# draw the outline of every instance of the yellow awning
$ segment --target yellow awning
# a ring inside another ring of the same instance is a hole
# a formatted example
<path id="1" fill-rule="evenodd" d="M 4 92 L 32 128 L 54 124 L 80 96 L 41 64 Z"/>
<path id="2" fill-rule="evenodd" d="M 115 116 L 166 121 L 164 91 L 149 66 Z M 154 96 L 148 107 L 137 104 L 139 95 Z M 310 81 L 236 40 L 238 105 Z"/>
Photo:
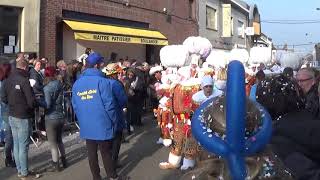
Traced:
<path id="1" fill-rule="evenodd" d="M 111 42 L 134 43 L 142 44 L 161 45 L 168 45 L 168 41 L 166 37 L 158 31 L 149 30 L 133 28 L 116 26 L 110 25 L 97 24 L 93 23 L 64 20 L 64 21 L 74 32 L 75 39 L 94 41 L 107 42 Z"/>

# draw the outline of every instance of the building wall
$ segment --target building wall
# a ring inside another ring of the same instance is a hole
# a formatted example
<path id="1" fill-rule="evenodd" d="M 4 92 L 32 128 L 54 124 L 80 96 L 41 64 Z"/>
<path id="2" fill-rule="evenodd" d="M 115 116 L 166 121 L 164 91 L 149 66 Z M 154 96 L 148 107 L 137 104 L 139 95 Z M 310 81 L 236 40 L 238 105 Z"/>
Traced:
<path id="1" fill-rule="evenodd" d="M 56 42 L 57 36 L 56 30 L 57 28 L 57 24 L 61 23 L 62 14 L 62 10 L 66 10 L 79 12 L 102 16 L 111 17 L 135 21 L 147 23 L 149 24 L 149 28 L 157 30 L 164 34 L 168 39 L 170 44 L 175 44 L 182 43 L 185 38 L 192 35 L 198 35 L 198 27 L 196 21 L 189 17 L 189 0 L 168 0 L 164 1 L 154 0 L 130 0 L 130 6 L 125 6 L 121 1 L 97 0 L 42 0 L 41 3 L 41 27 L 41 46 L 40 51 L 42 56 L 46 56 L 52 61 L 56 61 L 57 51 L 57 40 Z M 166 8 L 168 13 L 172 15 L 171 18 L 167 14 L 163 12 L 163 8 Z M 197 1 L 193 1 L 194 4 Z"/>
<path id="2" fill-rule="evenodd" d="M 234 30 L 233 28 L 232 44 L 236 44 L 240 45 L 241 48 L 247 48 L 246 43 L 246 41 L 247 37 L 245 36 L 242 38 L 238 36 L 238 20 L 239 20 L 244 23 L 244 30 L 248 25 L 248 15 L 250 14 L 245 14 L 237 9 L 233 7 L 232 6 L 231 15 L 233 18 L 233 24 Z"/>
<path id="3" fill-rule="evenodd" d="M 29 1 L 23 0 L 25 1 L 19 0 L 1 0 L 0 3 L 1 6 L 12 6 L 22 8 L 22 13 L 20 18 L 18 19 L 21 19 L 20 32 L 20 39 L 21 41 L 20 46 L 20 51 L 23 52 L 39 52 L 39 38 L 40 10 L 40 0 L 27 0 Z"/>
<path id="4" fill-rule="evenodd" d="M 245 11 L 241 10 L 237 7 L 230 1 L 216 0 L 199 0 L 199 35 L 205 37 L 209 39 L 213 46 L 213 48 L 220 49 L 225 49 L 229 50 L 231 49 L 237 44 L 242 48 L 246 47 L 247 43 L 246 44 L 247 39 L 246 37 L 242 38 L 238 37 L 238 33 L 237 28 L 238 24 L 238 20 L 241 20 L 245 25 L 245 27 L 247 27 L 248 21 L 248 15 L 250 14 L 243 12 Z M 222 4 L 227 3 L 231 4 L 231 15 L 233 18 L 233 35 L 230 37 L 222 37 L 223 23 L 223 19 Z M 206 7 L 207 5 L 217 10 L 217 30 L 207 29 L 206 24 Z"/>

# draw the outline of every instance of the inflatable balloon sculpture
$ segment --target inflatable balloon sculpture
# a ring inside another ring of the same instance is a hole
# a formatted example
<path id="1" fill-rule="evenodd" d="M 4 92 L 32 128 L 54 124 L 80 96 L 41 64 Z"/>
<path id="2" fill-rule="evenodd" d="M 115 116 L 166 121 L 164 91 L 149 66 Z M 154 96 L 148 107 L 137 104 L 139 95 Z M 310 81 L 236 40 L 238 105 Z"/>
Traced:
<path id="1" fill-rule="evenodd" d="M 207 122 L 204 118 L 204 111 L 208 111 L 207 107 L 213 107 L 215 98 L 209 100 L 202 104 L 194 113 L 192 121 L 192 132 L 194 136 L 205 149 L 224 159 L 227 164 L 229 171 L 228 177 L 234 180 L 243 180 L 247 178 L 246 157 L 253 155 L 257 152 L 262 150 L 269 141 L 272 134 L 272 124 L 270 115 L 265 110 L 262 106 L 255 102 L 250 102 L 260 115 L 255 117 L 257 117 L 260 124 L 249 136 L 247 133 L 247 129 L 250 122 L 246 121 L 248 115 L 246 107 L 248 106 L 249 101 L 246 101 L 245 92 L 244 68 L 241 62 L 237 61 L 231 61 L 228 66 L 228 74 L 226 98 L 226 109 L 225 113 L 226 121 L 224 127 L 219 129 L 225 129 L 225 135 L 220 136 L 218 131 L 211 126 L 208 127 Z M 218 108 L 210 110 L 213 111 L 219 111 L 219 106 Z"/>

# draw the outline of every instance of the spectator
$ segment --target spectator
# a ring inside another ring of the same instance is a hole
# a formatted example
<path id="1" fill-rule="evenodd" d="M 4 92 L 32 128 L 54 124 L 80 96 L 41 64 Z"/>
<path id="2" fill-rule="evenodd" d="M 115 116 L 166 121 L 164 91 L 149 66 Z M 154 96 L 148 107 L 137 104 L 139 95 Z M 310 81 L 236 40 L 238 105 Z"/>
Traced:
<path id="1" fill-rule="evenodd" d="M 303 93 L 299 89 L 298 85 L 292 80 L 291 80 L 282 74 L 280 76 L 270 77 L 272 78 L 267 78 L 262 82 L 257 84 L 256 97 L 256 101 L 265 107 L 270 114 L 273 120 L 277 120 L 279 117 L 284 115 L 290 112 L 300 111 L 304 107 L 303 102 L 300 94 Z"/>
<path id="2" fill-rule="evenodd" d="M 283 74 L 284 76 L 292 80 L 293 78 L 294 72 L 293 74 L 293 69 L 290 67 L 286 67 L 285 69 L 284 67 Z"/>
<path id="3" fill-rule="evenodd" d="M 255 84 L 251 87 L 249 98 L 250 99 L 254 101 L 256 101 L 256 93 L 258 84 L 262 82 L 265 78 L 265 72 L 264 74 L 263 70 L 259 70 L 256 74 L 255 78 L 256 80 Z"/>
<path id="4" fill-rule="evenodd" d="M 85 53 L 81 55 L 81 56 L 77 58 L 77 61 L 80 62 L 85 65 L 86 61 L 86 59 L 92 52 L 93 54 L 93 52 L 91 48 L 86 48 Z"/>
<path id="5" fill-rule="evenodd" d="M 101 180 L 100 171 L 98 160 L 97 151 L 99 147 L 105 169 L 108 179 L 116 179 L 118 176 L 115 169 L 115 166 L 112 160 L 112 142 L 114 137 L 114 133 L 121 118 L 122 110 L 126 103 L 126 96 L 121 84 L 117 81 L 105 78 L 103 74 L 100 70 L 100 65 L 103 61 L 103 58 L 97 53 L 91 53 L 87 59 L 87 68 L 83 73 L 83 74 L 75 83 L 72 89 L 72 101 L 73 107 L 78 119 L 80 127 L 80 137 L 86 140 L 86 144 L 88 151 L 88 158 L 91 171 L 94 180 Z"/>
<path id="6" fill-rule="evenodd" d="M 35 60 L 34 63 L 34 67 L 30 69 L 29 74 L 30 74 L 30 78 L 29 80 L 34 93 L 36 97 L 36 101 L 40 104 L 43 104 L 44 99 L 43 94 L 43 87 L 44 73 L 41 72 L 42 64 L 40 60 Z M 44 109 L 41 107 L 40 107 L 36 109 L 35 114 L 34 116 L 35 120 L 34 122 L 38 124 L 37 125 L 38 129 L 35 130 L 40 130 L 41 134 L 45 136 L 46 131 L 45 133 L 44 114 Z"/>
<path id="7" fill-rule="evenodd" d="M 42 94 L 43 96 L 43 81 L 44 77 L 42 73 L 40 72 L 41 68 L 41 61 L 37 60 L 35 61 L 34 62 L 34 68 L 30 69 L 30 83 L 32 87 L 35 94 Z"/>
<path id="8" fill-rule="evenodd" d="M 135 125 L 142 126 L 141 117 L 142 119 L 143 98 L 144 94 L 143 93 L 144 84 L 143 79 L 142 80 L 143 76 L 140 72 L 142 71 L 130 68 L 127 71 L 126 79 L 124 85 L 125 83 L 125 89 L 127 90 L 128 98 L 128 121 L 131 125 Z"/>
<path id="9" fill-rule="evenodd" d="M 31 87 L 28 79 L 29 75 L 27 71 L 28 63 L 23 60 L 19 60 L 16 65 L 17 69 L 9 75 L 8 79 L 4 81 L 1 100 L 5 103 L 9 105 L 9 123 L 11 127 L 13 136 L 14 150 L 14 156 L 19 177 L 24 180 L 34 176 L 35 178 L 39 178 L 39 174 L 33 174 L 28 171 L 28 153 L 29 139 L 31 127 L 31 120 L 36 103 L 34 94 Z"/>
<path id="10" fill-rule="evenodd" d="M 112 145 L 112 159 L 116 167 L 120 167 L 120 165 L 118 161 L 118 157 L 123 137 L 123 129 L 125 129 L 126 125 L 125 114 L 126 116 L 126 108 L 127 107 L 123 108 L 123 113 L 119 114 L 119 119 L 115 133 Z M 108 64 L 103 70 L 107 77 L 108 78 L 118 81 L 122 86 L 122 91 L 124 91 L 124 88 L 122 83 L 118 80 L 118 76 L 121 71 L 122 71 L 121 67 L 118 64 L 114 63 L 110 63 L 112 64 Z M 127 99 L 127 97 L 124 98 Z"/>
<path id="11" fill-rule="evenodd" d="M 296 76 L 297 83 L 298 83 L 303 92 L 305 100 L 305 109 L 309 111 L 315 117 L 320 117 L 319 108 L 319 102 L 318 89 L 316 84 L 315 73 L 313 69 L 309 68 L 303 68 L 299 70 Z"/>
<path id="12" fill-rule="evenodd" d="M 45 112 L 45 125 L 47 134 L 47 138 L 49 142 L 51 148 L 52 162 L 52 167 L 51 171 L 55 171 L 56 172 L 60 171 L 59 158 L 59 151 L 61 155 L 61 162 L 64 169 L 66 166 L 65 149 L 62 140 L 62 133 L 64 122 L 64 117 L 62 104 L 63 98 L 63 87 L 61 82 L 56 77 L 56 70 L 53 66 L 45 67 L 45 78 L 44 82 L 45 86 L 44 88 L 45 106 L 46 111 Z"/>
<path id="13" fill-rule="evenodd" d="M 148 91 L 147 91 L 149 95 L 152 105 L 152 108 L 155 109 L 158 107 L 160 97 L 157 96 L 157 88 L 158 90 L 161 84 L 162 84 L 161 81 L 162 76 L 161 71 L 163 71 L 163 70 L 162 66 L 155 66 L 150 69 L 149 74 L 151 77 L 149 82 Z"/>
<path id="14" fill-rule="evenodd" d="M 301 180 L 320 180 L 320 158 L 319 154 L 320 146 L 319 140 L 320 136 L 320 122 L 318 118 L 313 117 L 311 113 L 306 110 L 301 111 L 293 111 L 282 117 L 279 121 L 275 122 L 273 128 L 272 147 L 277 156 L 281 159 L 288 170 L 294 177 L 294 179 Z"/>
<path id="15" fill-rule="evenodd" d="M 27 57 L 28 59 L 29 68 L 34 67 L 34 61 L 38 60 L 36 59 L 38 58 L 36 53 L 29 53 Z"/>
<path id="16" fill-rule="evenodd" d="M 1 102 L 1 118 L 3 121 L 5 137 L 5 147 L 4 151 L 5 159 L 5 166 L 8 167 L 16 167 L 12 154 L 13 154 L 13 140 L 11 128 L 9 124 L 8 115 L 9 112 L 8 107 L 6 104 Z M 1 64 L 0 67 L 0 86 L 2 89 L 2 81 L 3 83 L 5 79 L 7 79 L 10 73 L 11 69 L 11 65 L 9 64 Z"/>

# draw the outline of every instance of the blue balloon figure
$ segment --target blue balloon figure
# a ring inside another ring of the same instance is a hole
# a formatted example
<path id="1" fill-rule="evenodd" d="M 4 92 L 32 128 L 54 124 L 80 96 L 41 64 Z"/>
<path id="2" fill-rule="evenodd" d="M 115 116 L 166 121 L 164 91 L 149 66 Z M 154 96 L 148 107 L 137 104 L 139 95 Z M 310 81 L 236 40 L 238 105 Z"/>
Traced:
<path id="1" fill-rule="evenodd" d="M 269 114 L 259 103 L 253 102 L 261 112 L 262 124 L 258 132 L 251 137 L 245 139 L 245 128 L 246 124 L 245 120 L 246 110 L 245 83 L 245 77 L 244 68 L 241 62 L 235 60 L 229 63 L 228 67 L 226 99 L 226 140 L 224 140 L 213 133 L 213 134 L 208 133 L 204 120 L 202 118 L 202 111 L 212 102 L 213 98 L 203 103 L 195 112 L 192 118 L 192 134 L 200 143 L 207 150 L 220 156 L 226 160 L 229 169 L 230 175 L 233 180 L 244 180 L 246 177 L 246 172 L 245 157 L 251 155 L 264 148 L 271 138 L 272 132 L 272 122 Z"/>

